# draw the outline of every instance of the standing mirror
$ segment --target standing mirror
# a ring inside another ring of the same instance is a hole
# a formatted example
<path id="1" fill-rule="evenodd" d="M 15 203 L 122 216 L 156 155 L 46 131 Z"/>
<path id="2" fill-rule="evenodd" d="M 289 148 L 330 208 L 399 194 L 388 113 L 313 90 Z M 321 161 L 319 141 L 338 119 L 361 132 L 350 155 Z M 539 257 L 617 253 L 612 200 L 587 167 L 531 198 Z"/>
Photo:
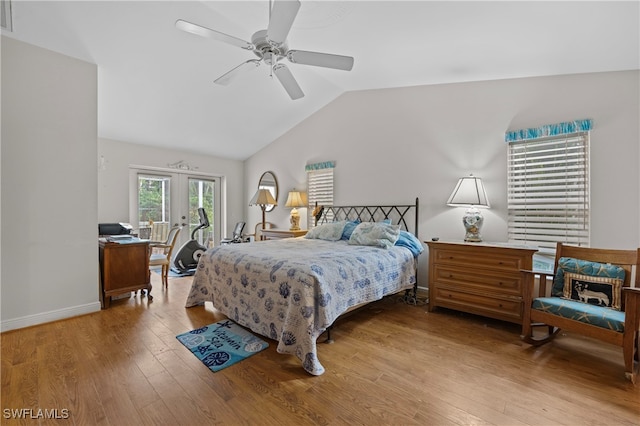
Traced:
<path id="1" fill-rule="evenodd" d="M 258 189 L 268 189 L 271 193 L 273 197 L 277 203 L 278 197 L 278 185 L 277 180 L 274 173 L 269 171 L 263 173 L 259 181 Z M 267 205 L 265 209 L 266 213 L 272 211 L 275 207 L 275 205 Z"/>

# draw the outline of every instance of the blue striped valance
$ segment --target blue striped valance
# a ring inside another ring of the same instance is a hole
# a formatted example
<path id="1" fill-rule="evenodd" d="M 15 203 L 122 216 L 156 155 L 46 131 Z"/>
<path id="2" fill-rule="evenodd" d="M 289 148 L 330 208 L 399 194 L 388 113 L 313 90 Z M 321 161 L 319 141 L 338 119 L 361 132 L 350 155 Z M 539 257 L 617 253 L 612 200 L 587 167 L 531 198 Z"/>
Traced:
<path id="1" fill-rule="evenodd" d="M 335 166 L 335 161 L 327 161 L 325 162 L 317 163 L 313 164 L 309 164 L 305 166 L 305 170 L 306 172 L 330 168 L 334 168 Z"/>
<path id="2" fill-rule="evenodd" d="M 583 120 L 578 120 L 541 126 L 536 128 L 531 128 L 505 132 L 505 142 L 512 142 L 535 139 L 552 136 L 557 136 L 588 131 L 592 128 L 592 119 L 585 119 Z"/>

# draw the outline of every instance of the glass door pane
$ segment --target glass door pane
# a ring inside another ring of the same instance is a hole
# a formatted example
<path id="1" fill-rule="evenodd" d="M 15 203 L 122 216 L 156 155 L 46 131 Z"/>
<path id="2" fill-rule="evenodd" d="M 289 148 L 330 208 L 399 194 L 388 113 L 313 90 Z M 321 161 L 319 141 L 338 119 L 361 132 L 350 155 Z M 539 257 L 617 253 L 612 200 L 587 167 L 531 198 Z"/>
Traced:
<path id="1" fill-rule="evenodd" d="M 204 209 L 211 226 L 207 228 L 198 230 L 194 236 L 196 240 L 207 248 L 213 246 L 214 236 L 215 236 L 213 224 L 217 222 L 214 216 L 215 184 L 215 180 L 211 179 L 205 179 L 194 177 L 188 177 L 188 190 L 189 198 L 188 202 L 189 216 L 189 236 L 200 224 L 198 210 L 201 206 Z"/>
<path id="2" fill-rule="evenodd" d="M 169 226 L 171 218 L 170 216 L 171 206 L 171 176 L 167 176 L 147 174 L 138 174 L 138 227 L 142 235 L 145 231 L 151 233 L 154 222 L 157 228 L 161 225 L 166 224 L 165 228 Z M 160 241 L 162 236 L 156 236 Z"/>

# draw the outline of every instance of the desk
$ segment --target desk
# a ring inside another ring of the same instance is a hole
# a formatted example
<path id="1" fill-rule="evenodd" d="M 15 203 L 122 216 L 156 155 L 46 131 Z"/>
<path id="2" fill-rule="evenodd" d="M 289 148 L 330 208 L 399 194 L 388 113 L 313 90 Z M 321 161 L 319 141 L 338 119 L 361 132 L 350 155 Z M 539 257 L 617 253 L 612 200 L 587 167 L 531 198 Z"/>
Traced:
<path id="1" fill-rule="evenodd" d="M 102 310 L 110 307 L 111 297 L 116 295 L 139 290 L 147 290 L 148 299 L 152 301 L 149 265 L 149 241 L 136 238 L 118 241 L 111 241 L 102 237 L 99 241 L 100 285 L 100 298 Z"/>

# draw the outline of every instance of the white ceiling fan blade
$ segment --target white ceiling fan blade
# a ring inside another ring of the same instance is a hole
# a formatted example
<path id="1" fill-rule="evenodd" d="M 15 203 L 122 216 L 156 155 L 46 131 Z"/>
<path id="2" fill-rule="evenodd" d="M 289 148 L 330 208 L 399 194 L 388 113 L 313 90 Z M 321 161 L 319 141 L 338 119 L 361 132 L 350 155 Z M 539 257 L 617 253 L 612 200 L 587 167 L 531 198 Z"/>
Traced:
<path id="1" fill-rule="evenodd" d="M 254 46 L 252 43 L 243 40 L 223 33 L 182 20 L 177 20 L 175 24 L 178 29 L 197 35 L 223 42 L 248 50 L 253 50 Z"/>
<path id="2" fill-rule="evenodd" d="M 270 19 L 267 30 L 267 40 L 274 45 L 280 45 L 285 41 L 300 7 L 300 0 L 275 0 L 272 7 Z"/>
<path id="3" fill-rule="evenodd" d="M 273 69 L 273 71 L 280 82 L 293 101 L 294 100 L 304 97 L 304 93 L 293 76 L 291 72 L 285 65 L 281 64 L 277 64 Z"/>
<path id="4" fill-rule="evenodd" d="M 239 75 L 249 71 L 256 68 L 260 65 L 261 60 L 249 60 L 234 68 L 220 77 L 213 82 L 221 85 L 227 85 L 235 78 Z"/>
<path id="5" fill-rule="evenodd" d="M 315 52 L 295 50 L 289 50 L 287 53 L 287 57 L 290 62 L 295 63 L 330 68 L 349 71 L 353 68 L 354 61 L 354 57 Z"/>

